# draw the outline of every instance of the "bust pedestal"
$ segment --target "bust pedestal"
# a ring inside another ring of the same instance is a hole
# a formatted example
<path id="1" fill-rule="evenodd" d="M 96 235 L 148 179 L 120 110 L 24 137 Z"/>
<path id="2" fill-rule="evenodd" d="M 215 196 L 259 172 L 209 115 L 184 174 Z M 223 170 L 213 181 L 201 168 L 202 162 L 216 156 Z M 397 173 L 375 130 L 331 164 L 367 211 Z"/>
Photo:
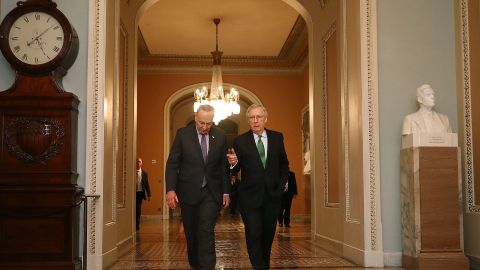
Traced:
<path id="1" fill-rule="evenodd" d="M 401 162 L 401 187 L 403 250 L 402 264 L 407 269 L 468 269 L 468 261 L 462 250 L 463 243 L 462 238 L 461 185 L 460 179 L 459 150 L 457 140 L 457 135 L 453 133 L 419 133 L 402 136 Z"/>

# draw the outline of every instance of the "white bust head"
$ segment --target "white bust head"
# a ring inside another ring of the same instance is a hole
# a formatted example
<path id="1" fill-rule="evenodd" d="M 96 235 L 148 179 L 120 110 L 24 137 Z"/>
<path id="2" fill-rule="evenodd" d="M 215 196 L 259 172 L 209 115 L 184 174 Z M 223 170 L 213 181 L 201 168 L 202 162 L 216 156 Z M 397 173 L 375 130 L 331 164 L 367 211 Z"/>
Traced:
<path id="1" fill-rule="evenodd" d="M 430 110 L 435 106 L 435 102 L 434 91 L 430 85 L 428 84 L 424 84 L 417 88 L 417 100 L 420 105 L 420 108 L 423 109 Z"/>
<path id="2" fill-rule="evenodd" d="M 434 91 L 429 84 L 424 84 L 417 88 L 417 100 L 420 106 L 419 110 L 417 112 L 407 115 L 404 119 L 402 130 L 402 135 L 405 135 L 415 133 L 451 133 L 452 131 L 448 118 L 445 114 L 437 113 L 433 108 L 435 106 L 435 102 Z"/>

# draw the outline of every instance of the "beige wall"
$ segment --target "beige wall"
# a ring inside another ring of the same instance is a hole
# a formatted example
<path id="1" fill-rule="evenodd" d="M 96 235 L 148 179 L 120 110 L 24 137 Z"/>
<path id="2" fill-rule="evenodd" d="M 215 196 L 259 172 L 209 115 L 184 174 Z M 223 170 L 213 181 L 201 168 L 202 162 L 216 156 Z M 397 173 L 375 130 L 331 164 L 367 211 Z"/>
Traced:
<path id="1" fill-rule="evenodd" d="M 317 156 L 315 160 L 315 179 L 311 179 L 315 182 L 315 196 L 313 196 L 316 212 L 315 232 L 316 238 L 323 246 L 340 254 L 342 253 L 343 233 L 343 221 L 342 208 L 344 200 L 343 191 L 343 187 L 340 193 L 340 203 L 335 206 L 326 206 L 325 180 L 324 173 L 326 161 L 324 156 L 325 148 L 325 135 L 324 124 L 315 126 L 315 140 L 316 142 L 314 150 Z M 328 1 L 325 8 L 322 11 L 322 15 L 318 24 L 321 26 L 321 44 L 322 50 L 318 51 L 321 55 L 321 62 L 324 63 L 326 51 L 323 50 L 324 42 L 327 40 L 329 31 L 334 27 L 337 29 L 337 37 L 339 37 L 339 1 Z M 330 103 L 324 104 L 323 95 L 328 82 L 321 81 L 321 92 L 317 93 L 314 101 L 316 106 L 318 106 L 317 113 L 314 117 L 314 121 L 318 123 L 328 123 L 328 116 L 322 112 L 325 110 L 336 108 L 340 110 L 339 105 Z M 326 70 L 326 66 L 322 65 L 320 72 L 324 80 L 330 76 L 330 72 L 335 73 L 339 71 L 335 70 Z M 341 58 L 337 53 L 333 60 L 339 62 Z M 340 52 L 340 42 L 337 42 L 337 52 Z M 337 134 L 337 135 L 341 141 L 341 134 Z M 337 226 L 330 226 L 333 222 Z M 333 133 L 327 135 L 333 137 Z M 341 156 L 341 152 L 336 154 Z M 338 81 L 335 85 L 339 86 Z M 340 68 L 339 64 L 335 65 Z"/>
<path id="2" fill-rule="evenodd" d="M 105 108 L 104 115 L 105 119 L 104 128 L 104 155 L 103 186 L 103 224 L 102 224 L 104 244 L 102 247 L 102 253 L 111 255 L 105 257 L 104 266 L 109 264 L 115 258 L 117 239 L 116 235 L 117 230 L 114 218 L 116 209 L 113 207 L 115 196 L 113 173 L 114 158 L 113 153 L 113 113 L 113 100 L 115 81 L 114 65 L 107 65 L 105 69 L 105 83 L 104 104 Z M 106 23 L 115 29 L 115 1 L 111 0 L 106 2 Z M 115 32 L 111 31 L 107 33 L 107 41 L 106 46 L 109 47 L 115 46 Z M 105 55 L 106 61 L 111 63 L 115 62 L 115 50 L 108 50 Z"/>
<path id="3" fill-rule="evenodd" d="M 102 249 L 103 259 L 102 263 L 104 268 L 111 265 L 119 256 L 129 249 L 134 242 L 134 202 L 133 180 L 135 169 L 135 155 L 136 150 L 135 137 L 135 96 L 134 87 L 135 83 L 134 62 L 136 44 L 135 37 L 135 19 L 137 8 L 133 3 L 127 6 L 126 1 L 107 0 L 106 5 L 106 27 L 110 31 L 106 31 L 105 62 L 110 64 L 105 65 L 105 74 L 101 74 L 105 81 L 104 98 L 98 102 L 104 102 L 104 145 L 103 192 L 102 203 L 103 209 Z M 124 189 L 125 199 L 125 205 L 117 205 L 116 193 L 119 188 Z M 122 100 L 119 96 L 123 90 L 127 93 L 124 97 L 126 101 L 124 105 L 125 111 L 120 111 L 121 107 L 118 103 Z M 125 138 L 125 149 L 121 149 L 114 143 L 115 139 L 120 140 Z M 126 40 L 122 41 L 120 37 L 120 27 L 123 27 Z M 119 56 L 119 48 L 125 46 L 124 57 Z M 118 122 L 125 118 L 126 127 Z M 118 59 L 126 59 L 121 64 Z M 124 166 L 125 171 L 121 170 L 120 166 Z M 125 164 L 119 164 L 122 159 Z M 125 174 L 124 181 L 121 172 Z M 126 42 L 121 46 L 119 42 Z M 119 84 L 123 81 L 124 85 Z"/>

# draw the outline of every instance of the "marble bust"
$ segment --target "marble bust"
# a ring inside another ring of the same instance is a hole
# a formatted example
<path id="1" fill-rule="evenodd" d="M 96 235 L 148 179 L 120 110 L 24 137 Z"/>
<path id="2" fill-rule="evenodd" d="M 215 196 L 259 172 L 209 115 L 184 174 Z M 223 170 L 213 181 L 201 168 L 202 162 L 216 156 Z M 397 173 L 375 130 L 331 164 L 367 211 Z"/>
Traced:
<path id="1" fill-rule="evenodd" d="M 417 100 L 420 107 L 417 112 L 408 115 L 404 118 L 402 130 L 402 135 L 406 135 L 414 133 L 452 133 L 452 129 L 448 118 L 446 115 L 436 112 L 433 108 L 435 105 L 434 91 L 430 85 L 424 84 L 417 88 Z"/>

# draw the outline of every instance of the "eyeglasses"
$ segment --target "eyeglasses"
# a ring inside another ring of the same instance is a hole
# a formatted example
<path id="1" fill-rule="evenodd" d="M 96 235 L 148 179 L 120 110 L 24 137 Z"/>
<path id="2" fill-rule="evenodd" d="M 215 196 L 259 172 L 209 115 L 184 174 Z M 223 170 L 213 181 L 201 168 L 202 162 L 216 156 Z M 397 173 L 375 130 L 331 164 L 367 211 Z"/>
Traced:
<path id="1" fill-rule="evenodd" d="M 213 122 L 207 122 L 197 121 L 197 123 L 199 126 L 203 126 L 210 127 L 213 125 Z"/>
<path id="2" fill-rule="evenodd" d="M 252 121 L 258 120 L 256 121 L 262 120 L 266 117 L 263 115 L 255 115 L 253 116 L 249 116 L 248 119 Z"/>

